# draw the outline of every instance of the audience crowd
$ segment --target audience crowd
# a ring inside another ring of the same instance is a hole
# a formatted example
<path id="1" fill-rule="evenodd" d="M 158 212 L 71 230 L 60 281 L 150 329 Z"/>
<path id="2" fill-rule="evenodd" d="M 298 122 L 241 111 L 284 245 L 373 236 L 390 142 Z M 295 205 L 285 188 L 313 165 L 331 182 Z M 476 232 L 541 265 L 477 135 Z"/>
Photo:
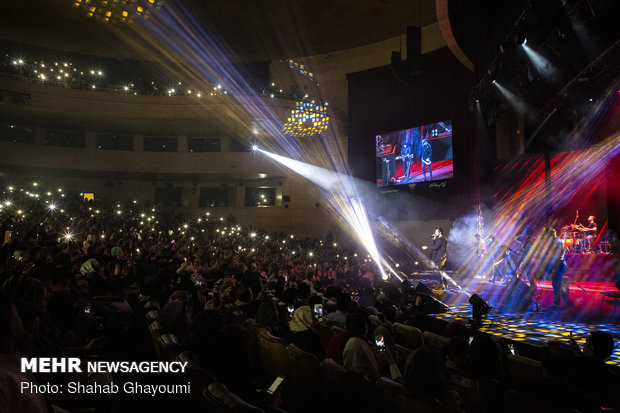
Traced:
<path id="1" fill-rule="evenodd" d="M 16 191 L 11 206 L 5 203 L 1 212 L 4 241 L 1 251 L 0 344 L 0 411 L 82 411 L 121 412 L 136 408 L 133 403 L 145 403 L 152 411 L 177 405 L 198 412 L 201 400 L 180 396 L 150 399 L 58 394 L 32 394 L 20 392 L 19 383 L 24 380 L 61 384 L 67 381 L 127 380 L 127 377 L 102 377 L 35 374 L 33 378 L 20 371 L 19 357 L 55 357 L 76 356 L 85 359 L 122 360 L 166 359 L 167 353 L 151 340 L 153 318 L 172 341 L 176 357 L 184 357 L 206 378 L 203 384 L 220 383 L 240 399 L 268 411 L 330 411 L 339 399 L 339 410 L 358 405 L 357 410 L 381 411 L 381 384 L 444 412 L 511 411 L 501 396 L 508 390 L 539 406 L 562 406 L 586 413 L 617 406 L 618 378 L 604 361 L 613 351 L 614 341 L 608 333 L 593 331 L 582 350 L 576 343 L 550 342 L 540 349 L 540 375 L 519 375 L 509 367 L 510 349 L 501 339 L 473 331 L 459 320 L 444 326 L 415 306 L 415 292 L 402 284 L 382 280 L 366 255 L 339 246 L 331 240 L 300 239 L 288 234 L 274 234 L 235 224 L 235 218 L 203 217 L 191 220 L 132 203 L 114 206 L 64 197 L 62 208 Z M 299 388 L 304 378 L 292 373 L 272 396 L 264 392 L 274 378 L 265 372 L 273 367 L 257 355 L 268 342 L 282 343 L 329 369 L 343 368 L 359 385 L 359 394 L 341 394 L 331 399 L 333 377 L 325 373 L 320 394 L 310 392 L 311 383 Z M 430 331 L 432 326 L 443 344 L 437 347 L 426 337 L 417 345 L 404 345 L 399 328 Z M 500 399 L 471 397 L 464 380 L 491 383 Z M 203 393 L 194 377 L 192 392 Z M 355 399 L 370 400 L 364 407 L 355 403 Z"/>

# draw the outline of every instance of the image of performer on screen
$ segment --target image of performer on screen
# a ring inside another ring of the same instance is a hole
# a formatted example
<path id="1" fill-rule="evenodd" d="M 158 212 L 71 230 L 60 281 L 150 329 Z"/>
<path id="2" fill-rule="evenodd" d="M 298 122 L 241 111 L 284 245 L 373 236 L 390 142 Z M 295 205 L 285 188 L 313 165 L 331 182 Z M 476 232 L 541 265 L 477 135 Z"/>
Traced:
<path id="1" fill-rule="evenodd" d="M 426 170 L 427 168 L 430 176 L 430 180 L 433 180 L 432 174 L 431 163 L 432 149 L 430 144 L 427 139 L 428 139 L 428 134 L 422 139 L 421 144 L 421 163 L 422 169 L 424 176 L 424 181 L 427 181 L 426 174 Z"/>
<path id="2" fill-rule="evenodd" d="M 411 145 L 407 142 L 403 142 L 401 149 L 401 153 L 400 156 L 403 162 L 403 166 L 404 172 L 403 179 L 407 181 L 410 177 L 411 162 L 413 155 L 412 149 Z"/>

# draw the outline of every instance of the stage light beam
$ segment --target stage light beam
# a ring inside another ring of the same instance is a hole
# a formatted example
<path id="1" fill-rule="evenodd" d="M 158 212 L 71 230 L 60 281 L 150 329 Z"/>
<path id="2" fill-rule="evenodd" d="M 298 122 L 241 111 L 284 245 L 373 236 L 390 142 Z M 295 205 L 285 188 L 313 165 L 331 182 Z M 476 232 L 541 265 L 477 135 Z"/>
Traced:
<path id="1" fill-rule="evenodd" d="M 513 106 L 517 110 L 521 112 L 525 112 L 530 110 L 530 106 L 526 104 L 524 100 L 508 89 L 499 83 L 495 80 L 491 83 L 496 87 L 501 94 L 505 97 L 509 104 Z"/>
<path id="2" fill-rule="evenodd" d="M 521 46 L 537 71 L 546 78 L 550 80 L 552 76 L 556 73 L 557 69 L 552 63 L 538 52 L 534 50 L 530 47 L 524 42 Z"/>
<path id="3" fill-rule="evenodd" d="M 358 238 L 359 242 L 364 246 L 377 265 L 382 277 L 386 275 L 382 264 L 382 260 L 378 251 L 376 245 L 369 222 L 367 212 L 354 184 L 352 176 L 342 174 L 313 165 L 275 154 L 258 148 L 257 150 L 262 153 L 304 177 L 326 191 L 325 198 Z"/>

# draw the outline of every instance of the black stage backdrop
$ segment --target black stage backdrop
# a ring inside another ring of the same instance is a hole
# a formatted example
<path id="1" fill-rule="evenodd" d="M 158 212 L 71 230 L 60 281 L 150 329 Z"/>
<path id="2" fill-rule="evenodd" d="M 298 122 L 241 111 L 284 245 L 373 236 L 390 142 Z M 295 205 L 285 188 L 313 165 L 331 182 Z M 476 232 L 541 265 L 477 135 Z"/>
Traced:
<path id="1" fill-rule="evenodd" d="M 430 201 L 440 202 L 443 208 L 433 208 L 418 218 L 435 219 L 450 219 L 472 211 L 479 199 L 480 187 L 480 169 L 481 165 L 480 146 L 476 124 L 476 113 L 470 109 L 468 98 L 475 81 L 475 74 L 469 71 L 445 48 L 422 55 L 422 74 L 408 77 L 405 82 L 396 79 L 391 65 L 347 75 L 348 83 L 348 152 L 352 173 L 358 178 L 375 182 L 375 134 L 382 133 L 451 119 L 453 130 L 454 178 L 438 183 L 425 183 L 403 188 L 424 197 Z M 376 190 L 386 192 L 385 196 L 397 196 L 392 188 L 380 188 Z M 485 159 L 481 161 L 494 163 L 496 159 Z"/>

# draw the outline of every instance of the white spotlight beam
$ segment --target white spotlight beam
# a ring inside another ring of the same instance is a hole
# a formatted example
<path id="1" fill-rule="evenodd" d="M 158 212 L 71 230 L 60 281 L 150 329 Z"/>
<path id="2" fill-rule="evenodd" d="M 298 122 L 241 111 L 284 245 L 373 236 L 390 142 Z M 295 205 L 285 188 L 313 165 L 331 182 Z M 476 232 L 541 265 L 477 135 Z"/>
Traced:
<path id="1" fill-rule="evenodd" d="M 521 98 L 499 83 L 495 79 L 492 83 L 506 99 L 510 105 L 511 105 L 520 112 L 524 112 L 529 109 L 529 108 Z"/>
<path id="2" fill-rule="evenodd" d="M 551 62 L 540 54 L 530 47 L 524 42 L 522 46 L 525 52 L 532 63 L 535 69 L 541 74 L 547 78 L 549 78 L 554 75 L 557 69 Z"/>
<path id="3" fill-rule="evenodd" d="M 257 148 L 257 150 L 302 176 L 326 191 L 326 198 L 334 210 L 346 222 L 357 237 L 359 242 L 364 246 L 377 265 L 383 277 L 386 277 L 382 262 L 370 226 L 366 210 L 356 189 L 351 176 L 334 172 L 317 166 L 285 157 Z"/>

